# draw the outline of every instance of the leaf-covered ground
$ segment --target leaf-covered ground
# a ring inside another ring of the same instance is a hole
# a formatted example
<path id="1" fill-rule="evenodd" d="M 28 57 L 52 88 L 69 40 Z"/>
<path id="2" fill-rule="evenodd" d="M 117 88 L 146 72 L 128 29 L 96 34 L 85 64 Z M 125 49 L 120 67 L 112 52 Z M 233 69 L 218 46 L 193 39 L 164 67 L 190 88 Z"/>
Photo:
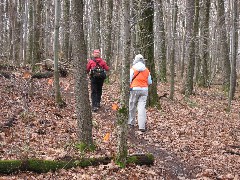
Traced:
<path id="1" fill-rule="evenodd" d="M 209 89 L 195 88 L 195 95 L 187 98 L 180 93 L 180 86 L 176 85 L 174 102 L 165 97 L 160 99 L 162 109 L 147 108 L 147 132 L 143 133 L 139 132 L 136 124 L 135 128 L 128 133 L 129 154 L 146 153 L 152 153 L 155 157 L 155 163 L 152 167 L 130 165 L 122 170 L 112 162 L 107 165 L 101 165 L 96 167 L 64 169 L 44 174 L 37 174 L 30 172 L 22 172 L 8 176 L 2 175 L 0 179 L 94 179 L 131 179 L 135 180 L 144 179 L 240 179 L 240 107 L 239 94 L 237 94 L 232 106 L 231 112 L 226 112 L 227 98 L 216 86 Z M 115 155 L 117 145 L 115 121 L 116 121 L 116 113 L 111 106 L 119 101 L 119 86 L 117 82 L 104 85 L 102 106 L 98 112 L 93 114 L 93 137 L 97 147 L 96 151 L 89 153 L 80 153 L 75 146 L 77 142 L 74 91 L 74 80 L 70 77 L 61 79 L 61 89 L 62 95 L 68 106 L 60 110 L 54 103 L 52 81 L 48 79 L 34 79 L 31 83 L 22 77 L 23 72 L 14 72 L 15 78 L 7 79 L 0 77 L 0 159 L 22 159 L 26 157 L 53 160 L 74 156 L 95 157 Z M 168 83 L 158 85 L 158 95 L 168 93 L 170 88 Z M 110 132 L 110 139 L 104 136 Z"/>

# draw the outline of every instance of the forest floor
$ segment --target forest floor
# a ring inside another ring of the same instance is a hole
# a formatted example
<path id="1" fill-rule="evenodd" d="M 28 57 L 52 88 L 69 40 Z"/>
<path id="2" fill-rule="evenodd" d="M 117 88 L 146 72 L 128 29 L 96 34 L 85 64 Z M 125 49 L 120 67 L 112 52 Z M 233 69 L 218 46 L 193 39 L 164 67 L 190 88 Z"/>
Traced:
<path id="1" fill-rule="evenodd" d="M 237 89 L 236 98 L 232 103 L 231 113 L 226 111 L 228 99 L 218 86 L 208 89 L 196 88 L 193 96 L 186 98 L 180 92 L 180 85 L 176 83 L 174 100 L 164 97 L 160 99 L 161 109 L 147 108 L 147 131 L 143 133 L 138 131 L 137 123 L 133 131 L 129 132 L 128 146 L 129 154 L 151 153 L 155 156 L 154 166 L 143 166 L 129 165 L 125 168 L 120 168 L 112 162 L 107 165 L 92 166 L 85 168 L 60 169 L 55 172 L 50 172 L 43 174 L 38 174 L 30 172 L 20 172 L 16 174 L 0 176 L 0 180 L 11 179 L 87 179 L 107 179 L 120 179 L 138 180 L 147 179 L 215 179 L 240 179 L 240 98 L 239 89 Z M 23 95 L 29 93 L 30 85 L 29 81 L 23 78 L 23 72 L 13 72 L 15 77 L 8 79 L 0 77 L 0 159 L 20 159 L 24 157 L 54 160 L 70 156 L 94 157 L 111 156 L 115 154 L 117 145 L 116 132 L 116 112 L 112 107 L 120 98 L 119 85 L 116 80 L 104 85 L 102 105 L 98 112 L 93 113 L 93 138 L 97 146 L 96 151 L 89 153 L 80 153 L 75 146 L 77 139 L 76 131 L 77 125 L 75 110 L 74 87 L 74 81 L 72 77 L 60 78 L 60 85 L 63 98 L 68 105 L 62 109 L 55 106 L 51 79 L 33 79 L 31 88 L 34 93 L 31 97 Z M 159 83 L 158 90 L 159 96 L 165 93 L 169 93 L 170 83 Z M 104 138 L 107 133 L 111 133 L 109 139 Z"/>

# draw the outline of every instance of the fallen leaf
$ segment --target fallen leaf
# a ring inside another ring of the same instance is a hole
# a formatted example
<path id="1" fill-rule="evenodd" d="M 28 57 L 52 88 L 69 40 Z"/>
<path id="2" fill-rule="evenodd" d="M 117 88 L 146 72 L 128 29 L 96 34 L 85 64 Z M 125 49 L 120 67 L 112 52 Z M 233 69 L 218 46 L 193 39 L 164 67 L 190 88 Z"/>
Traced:
<path id="1" fill-rule="evenodd" d="M 70 85 L 70 83 L 68 83 L 64 90 L 67 91 L 69 89 Z"/>
<path id="2" fill-rule="evenodd" d="M 31 76 L 30 72 L 29 71 L 25 71 L 23 74 L 23 78 L 25 79 L 29 79 Z"/>
<path id="3" fill-rule="evenodd" d="M 110 133 L 106 133 L 106 134 L 103 139 L 106 143 L 107 140 L 108 142 L 110 138 Z"/>
<path id="4" fill-rule="evenodd" d="M 117 104 L 112 104 L 112 109 L 116 111 L 117 109 L 118 111 L 118 107 L 119 108 Z"/>
<path id="5" fill-rule="evenodd" d="M 47 81 L 48 85 L 52 86 L 53 84 L 53 79 L 48 79 L 48 83 Z"/>

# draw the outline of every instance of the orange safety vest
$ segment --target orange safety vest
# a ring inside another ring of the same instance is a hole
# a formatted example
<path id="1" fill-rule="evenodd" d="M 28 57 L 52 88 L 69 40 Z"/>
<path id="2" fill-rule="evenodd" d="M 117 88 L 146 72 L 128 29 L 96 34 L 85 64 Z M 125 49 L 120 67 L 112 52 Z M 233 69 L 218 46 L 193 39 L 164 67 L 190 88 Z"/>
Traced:
<path id="1" fill-rule="evenodd" d="M 137 87 L 148 87 L 148 82 L 149 70 L 147 68 L 143 71 L 140 72 L 136 70 L 137 69 L 132 68 L 134 71 L 134 75 L 133 77 L 137 76 L 136 77 L 132 82 L 130 85 L 130 88 Z M 139 74 L 137 73 L 139 72 Z"/>

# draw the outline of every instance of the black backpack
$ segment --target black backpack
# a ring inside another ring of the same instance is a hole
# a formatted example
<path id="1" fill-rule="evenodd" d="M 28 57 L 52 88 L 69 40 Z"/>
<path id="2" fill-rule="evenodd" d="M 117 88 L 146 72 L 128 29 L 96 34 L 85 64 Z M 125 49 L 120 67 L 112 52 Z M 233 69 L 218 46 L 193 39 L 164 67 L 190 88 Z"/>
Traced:
<path id="1" fill-rule="evenodd" d="M 92 78 L 101 79 L 105 79 L 106 77 L 106 73 L 104 69 L 97 63 L 95 59 L 91 59 L 96 63 L 96 66 L 92 69 L 91 70 L 90 74 Z"/>

